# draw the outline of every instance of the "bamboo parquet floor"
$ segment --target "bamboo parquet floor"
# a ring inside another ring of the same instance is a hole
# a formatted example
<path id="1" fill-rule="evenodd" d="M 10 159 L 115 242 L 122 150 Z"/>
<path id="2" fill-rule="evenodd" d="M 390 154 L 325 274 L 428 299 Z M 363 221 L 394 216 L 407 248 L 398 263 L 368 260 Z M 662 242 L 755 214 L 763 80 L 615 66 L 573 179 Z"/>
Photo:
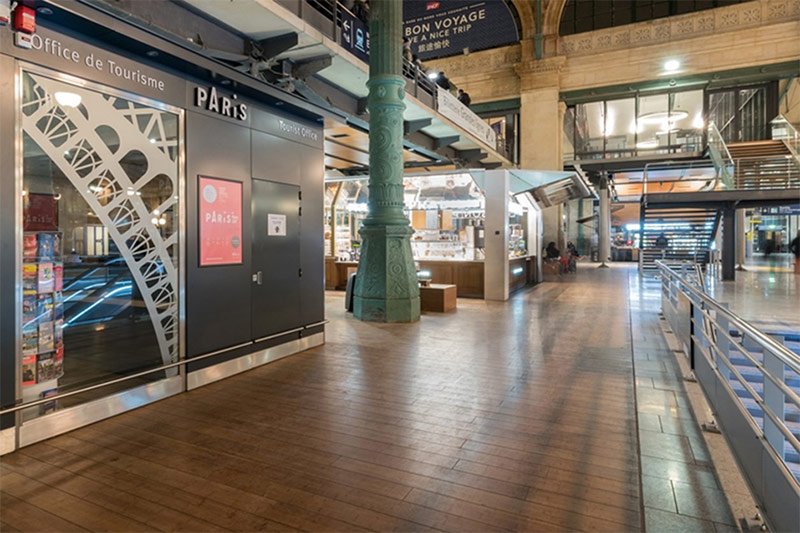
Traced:
<path id="1" fill-rule="evenodd" d="M 363 530 L 542 531 L 578 530 L 633 531 L 643 528 L 627 271 L 583 269 L 569 282 L 542 284 L 501 303 L 459 299 L 457 312 L 425 315 L 417 325 L 362 324 L 343 312 L 342 294 L 329 292 L 326 345 L 17 451 L 0 461 L 0 527 L 3 531 L 152 530 L 176 531 L 263 530 L 359 531 Z"/>

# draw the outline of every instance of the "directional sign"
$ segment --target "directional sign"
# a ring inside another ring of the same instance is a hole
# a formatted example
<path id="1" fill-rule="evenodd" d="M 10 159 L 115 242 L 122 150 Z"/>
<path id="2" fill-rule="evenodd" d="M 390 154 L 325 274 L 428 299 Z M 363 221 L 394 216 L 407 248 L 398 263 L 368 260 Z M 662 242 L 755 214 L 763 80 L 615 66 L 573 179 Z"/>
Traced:
<path id="1" fill-rule="evenodd" d="M 368 62 L 369 58 L 369 32 L 367 24 L 366 24 L 346 10 L 342 10 L 341 13 L 342 22 L 341 27 L 341 45 L 355 55 L 361 59 Z"/>

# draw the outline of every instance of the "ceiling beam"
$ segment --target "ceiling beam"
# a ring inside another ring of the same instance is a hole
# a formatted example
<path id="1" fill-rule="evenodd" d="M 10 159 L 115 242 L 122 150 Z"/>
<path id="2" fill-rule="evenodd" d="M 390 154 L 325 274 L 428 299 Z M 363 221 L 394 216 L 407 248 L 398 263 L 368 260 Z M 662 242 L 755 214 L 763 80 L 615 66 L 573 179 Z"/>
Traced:
<path id="1" fill-rule="evenodd" d="M 325 55 L 296 62 L 295 62 L 292 69 L 294 77 L 303 80 L 332 65 L 332 57 L 329 55 Z"/>
<path id="2" fill-rule="evenodd" d="M 444 137 L 434 138 L 434 147 L 436 149 L 449 146 L 456 142 L 460 140 L 460 135 L 454 135 L 452 136 L 448 136 Z"/>
<path id="3" fill-rule="evenodd" d="M 432 124 L 432 118 L 425 118 L 416 120 L 404 121 L 404 136 L 415 132 Z"/>
<path id="4" fill-rule="evenodd" d="M 255 42 L 249 44 L 250 48 L 249 52 L 251 56 L 264 60 L 268 60 L 272 59 L 298 45 L 298 33 L 291 32 L 286 34 L 280 35 Z"/>

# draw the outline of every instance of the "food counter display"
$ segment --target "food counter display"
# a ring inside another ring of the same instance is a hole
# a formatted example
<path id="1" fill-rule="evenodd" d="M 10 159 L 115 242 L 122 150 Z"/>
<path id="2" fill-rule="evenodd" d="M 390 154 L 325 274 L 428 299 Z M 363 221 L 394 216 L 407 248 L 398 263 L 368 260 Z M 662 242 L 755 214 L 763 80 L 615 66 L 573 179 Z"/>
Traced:
<path id="1" fill-rule="evenodd" d="M 412 252 L 422 277 L 430 278 L 433 283 L 456 284 L 459 297 L 485 297 L 485 265 L 487 258 L 487 203 L 505 214 L 499 213 L 505 227 L 506 257 L 494 258 L 503 261 L 514 261 L 514 270 L 509 270 L 510 290 L 518 289 L 535 279 L 528 275 L 529 249 L 535 254 L 535 248 L 528 246 L 530 228 L 539 226 L 529 224 L 531 217 L 538 217 L 538 212 L 532 205 L 524 206 L 506 192 L 498 201 L 488 201 L 486 192 L 468 172 L 442 174 L 429 174 L 405 177 L 404 182 L 404 208 L 414 232 L 411 237 Z M 366 177 L 339 177 L 326 182 L 325 228 L 326 250 L 326 286 L 331 289 L 341 289 L 346 286 L 347 278 L 357 267 L 360 248 L 359 230 L 366 216 L 369 193 Z M 518 274 L 521 263 L 524 275 Z"/>

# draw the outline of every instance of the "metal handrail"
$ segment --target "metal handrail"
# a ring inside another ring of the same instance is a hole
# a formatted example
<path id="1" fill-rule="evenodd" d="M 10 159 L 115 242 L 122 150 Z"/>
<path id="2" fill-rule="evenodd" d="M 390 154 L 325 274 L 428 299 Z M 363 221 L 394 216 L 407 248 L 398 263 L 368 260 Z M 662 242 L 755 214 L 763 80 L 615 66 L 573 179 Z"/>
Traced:
<path id="1" fill-rule="evenodd" d="M 734 163 L 726 144 L 719 130 L 713 122 L 710 122 L 708 126 L 707 144 L 709 153 L 716 169 L 718 177 L 726 187 L 732 188 L 732 173 L 729 169 L 734 168 Z M 718 185 L 718 180 L 714 188 Z"/>
<path id="2" fill-rule="evenodd" d="M 704 280 L 698 271 L 699 288 L 689 279 L 661 261 L 656 261 L 662 277 L 662 312 L 682 344 L 682 349 L 690 360 L 692 370 L 708 401 L 714 417 L 718 421 L 744 475 L 771 529 L 800 531 L 800 482 L 789 466 L 788 448 L 800 455 L 800 441 L 786 420 L 786 404 L 800 407 L 800 394 L 786 383 L 786 369 L 800 375 L 800 357 L 710 297 L 702 290 Z M 743 374 L 733 356 L 749 361 L 748 366 L 759 373 L 763 386 L 760 393 L 752 379 Z M 751 433 L 759 444 L 754 446 L 743 437 Z M 764 351 L 761 360 L 751 352 L 760 347 Z M 739 330 L 740 337 L 736 340 L 731 333 L 731 325 Z M 746 336 L 754 342 L 754 347 L 745 343 Z M 758 412 L 753 414 L 750 402 L 754 402 Z"/>
<path id="3" fill-rule="evenodd" d="M 789 122 L 782 114 L 778 114 L 770 123 L 772 126 L 772 140 L 783 140 L 796 159 L 800 160 L 800 134 L 791 122 Z M 785 133 L 778 133 L 776 137 L 776 125 L 780 124 L 785 131 Z"/>
<path id="4" fill-rule="evenodd" d="M 642 175 L 642 196 L 644 197 L 647 193 L 647 186 L 651 181 L 648 174 L 652 170 L 668 170 L 671 166 L 679 167 L 679 170 L 688 171 L 697 168 L 709 168 L 708 162 L 691 162 L 668 160 L 666 161 L 656 161 L 645 164 Z M 712 181 L 707 178 L 687 179 L 683 179 L 688 176 L 685 172 L 676 180 L 651 180 L 657 183 L 668 181 L 675 182 L 706 181 Z"/>
<path id="5" fill-rule="evenodd" d="M 740 330 L 748 335 L 764 347 L 768 349 L 780 359 L 795 372 L 800 374 L 800 357 L 796 354 L 761 331 L 707 295 L 690 283 L 682 278 L 676 271 L 662 261 L 658 260 L 655 263 L 662 269 L 674 277 L 681 281 L 688 291 L 698 298 L 704 305 L 708 305 L 712 310 L 728 319 L 730 322 L 735 323 Z"/>
<path id="6" fill-rule="evenodd" d="M 796 189 L 800 184 L 800 161 L 792 155 L 770 155 L 766 156 L 751 156 L 734 159 L 733 189 L 740 189 L 744 185 L 751 184 L 751 187 L 743 187 L 761 189 L 792 188 L 793 183 Z M 747 170 L 756 170 L 753 173 Z M 749 164 L 751 169 L 746 169 Z"/>

